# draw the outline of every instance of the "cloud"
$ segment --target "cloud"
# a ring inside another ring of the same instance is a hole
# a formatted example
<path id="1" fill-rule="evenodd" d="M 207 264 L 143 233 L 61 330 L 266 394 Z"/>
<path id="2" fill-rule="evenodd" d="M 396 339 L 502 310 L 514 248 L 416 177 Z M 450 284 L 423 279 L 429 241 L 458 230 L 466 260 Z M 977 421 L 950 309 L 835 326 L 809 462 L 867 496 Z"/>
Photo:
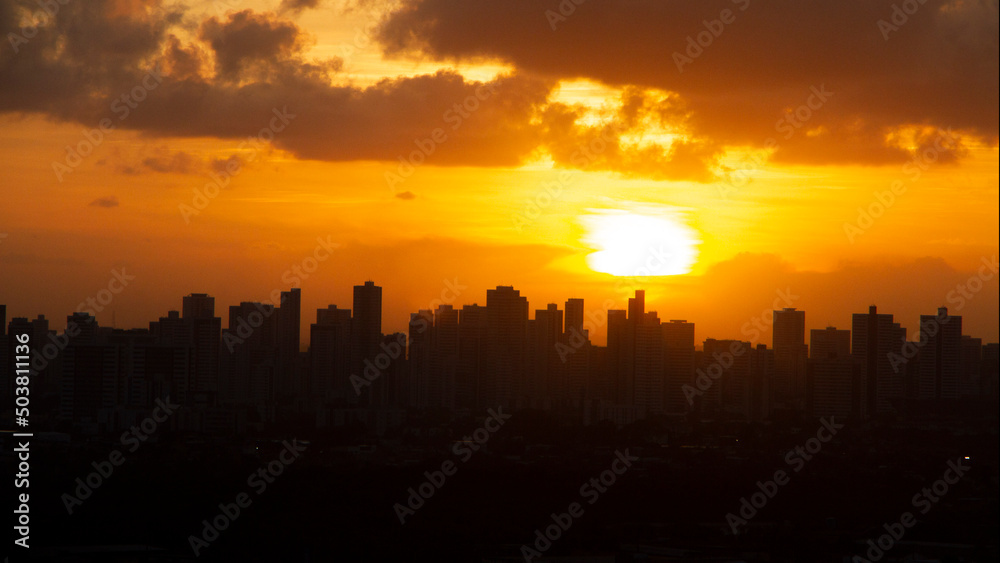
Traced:
<path id="1" fill-rule="evenodd" d="M 415 199 L 416 195 L 409 191 L 406 191 L 395 194 L 395 197 L 400 199 L 409 201 Z"/>
<path id="2" fill-rule="evenodd" d="M 105 196 L 94 200 L 87 205 L 92 206 L 106 208 L 113 208 L 119 206 L 119 199 L 115 196 Z"/>
<path id="3" fill-rule="evenodd" d="M 305 39 L 303 34 L 294 23 L 277 19 L 267 14 L 244 10 L 236 13 L 232 13 L 224 20 L 213 17 L 203 22 L 200 28 L 199 38 L 210 46 L 215 55 L 217 73 L 224 77 L 234 77 L 256 65 L 265 66 L 273 65 L 277 61 L 288 61 L 302 51 Z"/>
<path id="4" fill-rule="evenodd" d="M 316 38 L 279 13 L 244 10 L 199 19 L 176 3 L 97 0 L 68 3 L 17 52 L 0 51 L 0 113 L 35 113 L 92 127 L 109 117 L 117 128 L 141 131 L 151 137 L 201 137 L 244 140 L 269 127 L 276 110 L 295 116 L 269 143 L 299 158 L 329 161 L 400 161 L 421 150 L 438 129 L 447 137 L 422 159 L 434 166 L 514 166 L 549 155 L 557 166 L 609 171 L 628 177 L 714 182 L 722 155 L 731 147 L 764 147 L 769 138 L 777 141 L 774 162 L 821 164 L 884 164 L 904 161 L 927 145 L 927 134 L 910 144 L 891 141 L 910 129 L 954 129 L 964 142 L 941 154 L 940 161 L 959 161 L 972 141 L 997 142 L 997 12 L 995 3 L 928 0 L 886 42 L 876 23 L 892 14 L 890 0 L 801 1 L 700 3 L 587 0 L 553 30 L 544 11 L 558 6 L 524 1 L 418 0 L 397 6 L 381 24 L 377 37 L 388 56 L 435 58 L 444 61 L 506 60 L 515 70 L 481 83 L 451 72 L 388 78 L 367 87 L 353 86 L 341 76 L 341 59 L 316 60 L 307 54 Z M 597 124 L 586 109 L 552 101 L 560 80 L 586 78 L 617 88 L 622 95 Z M 688 38 L 706 34 L 727 8 L 736 18 L 677 71 L 673 54 L 687 52 Z M 0 4 L 0 34 L 19 33 L 23 18 L 38 8 L 31 0 L 14 0 Z M 154 68 L 164 76 L 124 118 L 112 111 L 114 101 L 134 91 Z M 129 165 L 131 172 L 181 170 L 186 164 L 157 158 Z M 280 9 L 287 12 L 319 6 L 316 0 L 286 0 Z M 829 92 L 817 104 L 816 91 Z"/>
<path id="5" fill-rule="evenodd" d="M 591 0 L 578 6 L 552 29 L 545 10 L 560 11 L 558 2 L 463 0 L 418 0 L 397 9 L 382 25 L 378 36 L 388 56 L 405 55 L 443 60 L 501 59 L 521 71 L 562 79 L 587 78 L 613 86 L 660 90 L 678 94 L 688 108 L 693 134 L 717 144 L 762 147 L 769 137 L 780 141 L 775 159 L 818 164 L 848 163 L 879 164 L 904 161 L 911 153 L 886 144 L 886 137 L 900 128 L 917 125 L 960 130 L 995 145 L 998 133 L 998 19 L 996 2 L 928 0 L 885 40 L 877 22 L 892 19 L 894 1 L 847 0 L 840 2 L 781 0 L 770 2 L 663 2 L 659 0 Z M 805 104 L 811 116 L 787 139 L 777 129 L 779 121 Z M 834 95 L 808 109 L 813 87 L 829 89 Z M 722 10 L 730 10 L 727 24 L 721 24 Z M 675 53 L 687 58 L 679 67 L 675 62 Z"/>
<path id="6" fill-rule="evenodd" d="M 282 0 L 279 9 L 280 13 L 290 12 L 297 13 L 307 9 L 314 9 L 318 7 L 321 0 Z"/>

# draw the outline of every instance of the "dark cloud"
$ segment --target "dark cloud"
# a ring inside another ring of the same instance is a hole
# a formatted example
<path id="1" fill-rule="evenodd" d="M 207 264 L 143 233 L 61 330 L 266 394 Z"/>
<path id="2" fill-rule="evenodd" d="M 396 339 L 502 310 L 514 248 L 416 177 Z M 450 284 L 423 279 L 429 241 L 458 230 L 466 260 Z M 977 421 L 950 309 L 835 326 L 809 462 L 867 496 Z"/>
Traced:
<path id="1" fill-rule="evenodd" d="M 847 162 L 873 164 L 905 160 L 908 152 L 885 144 L 885 138 L 892 129 L 912 124 L 962 130 L 996 144 L 998 123 L 998 19 L 996 2 L 928 0 L 895 31 L 880 32 L 879 19 L 891 22 L 894 1 L 848 0 L 830 3 L 817 0 L 669 2 L 658 0 L 589 0 L 584 4 L 515 0 L 417 0 L 398 9 L 381 26 L 379 37 L 389 55 L 411 54 L 445 60 L 470 60 L 492 57 L 507 61 L 520 70 L 560 78 L 586 77 L 612 85 L 654 88 L 678 93 L 688 105 L 693 134 L 726 144 L 762 146 L 769 137 L 779 141 L 776 159 L 822 163 Z M 809 102 L 813 86 L 834 92 L 822 105 L 814 97 L 809 119 L 787 139 L 778 129 L 780 119 Z M 572 4 L 576 8 L 562 20 L 545 11 Z M 673 53 L 686 56 L 679 72 Z M 728 9 L 729 24 L 714 23 Z M 707 47 L 688 45 L 700 37 Z"/>
<path id="2" fill-rule="evenodd" d="M 395 194 L 396 198 L 409 201 L 415 199 L 416 195 L 409 191 L 406 191 Z"/>
<path id="3" fill-rule="evenodd" d="M 106 208 L 113 208 L 119 206 L 119 201 L 117 197 L 112 195 L 113 196 L 106 196 L 96 199 L 89 203 L 89 206 L 99 207 Z"/>
<path id="4" fill-rule="evenodd" d="M 282 13 L 289 12 L 298 13 L 304 10 L 317 8 L 320 4 L 321 0 L 282 0 L 278 11 Z"/>
<path id="5" fill-rule="evenodd" d="M 294 23 L 275 19 L 266 14 L 255 13 L 249 10 L 228 14 L 228 18 L 223 22 L 214 16 L 202 23 L 200 30 L 200 38 L 214 50 L 217 73 L 224 77 L 236 77 L 240 72 L 256 65 L 269 66 L 275 62 L 291 59 L 302 50 L 304 39 L 299 29 Z"/>
<path id="6" fill-rule="evenodd" d="M 997 12 L 995 3 L 928 1 L 885 41 L 876 21 L 891 17 L 891 1 L 715 1 L 711 3 L 587 0 L 552 30 L 545 11 L 559 6 L 526 1 L 420 0 L 402 5 L 383 22 L 378 36 L 387 54 L 466 61 L 502 58 L 517 70 L 482 84 L 450 72 L 386 79 L 365 88 L 340 83 L 341 60 L 314 61 L 305 54 L 314 39 L 293 22 L 274 13 L 244 10 L 196 20 L 177 6 L 156 1 L 96 0 L 63 4 L 55 18 L 15 50 L 0 50 L 0 113 L 35 113 L 93 128 L 106 117 L 118 128 L 137 130 L 154 137 L 257 138 L 304 159 L 398 161 L 422 151 L 422 160 L 435 165 L 513 166 L 548 153 L 558 166 L 602 170 L 657 179 L 713 181 L 719 157 L 728 146 L 762 146 L 769 137 L 778 143 L 772 159 L 785 162 L 878 164 L 902 161 L 934 139 L 931 130 L 952 128 L 962 138 L 997 139 Z M 559 79 L 588 78 L 622 88 L 621 105 L 599 126 L 585 119 L 585 110 L 549 101 Z M 727 8 L 736 18 L 678 73 L 672 53 L 685 51 L 688 37 L 698 37 Z M 37 5 L 29 0 L 0 3 L 0 34 L 16 33 Z M 155 159 L 128 164 L 132 171 L 183 170 L 184 163 Z M 125 116 L 115 111 L 115 102 L 136 92 L 144 96 Z M 910 144 L 887 141 L 900 126 L 919 130 Z M 955 161 L 967 150 L 960 144 L 940 153 L 941 161 Z M 316 7 L 316 0 L 285 1 L 283 11 Z M 163 78 L 149 81 L 154 69 Z"/>

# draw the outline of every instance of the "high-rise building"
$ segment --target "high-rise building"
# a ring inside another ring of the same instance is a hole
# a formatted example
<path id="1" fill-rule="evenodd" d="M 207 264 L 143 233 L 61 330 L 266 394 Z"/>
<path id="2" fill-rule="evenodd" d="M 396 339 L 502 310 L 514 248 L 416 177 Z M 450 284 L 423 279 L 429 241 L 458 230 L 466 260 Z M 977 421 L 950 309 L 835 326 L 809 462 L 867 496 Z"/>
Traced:
<path id="1" fill-rule="evenodd" d="M 664 409 L 666 372 L 665 367 L 665 352 L 663 334 L 658 316 L 655 312 L 646 312 L 636 309 L 639 314 L 635 322 L 634 335 L 635 335 L 634 348 L 633 396 L 630 402 L 637 407 L 639 415 L 645 417 L 663 413 Z"/>
<path id="2" fill-rule="evenodd" d="M 490 405 L 499 405 L 515 408 L 528 403 L 526 373 L 526 345 L 529 307 L 527 299 L 511 286 L 497 286 L 496 289 L 487 290 L 487 357 L 486 374 L 483 387 L 483 398 Z"/>
<path id="3" fill-rule="evenodd" d="M 317 309 L 316 323 L 310 325 L 310 374 L 309 385 L 310 395 L 322 402 L 345 403 L 353 390 L 350 378 L 352 351 L 351 328 L 351 309 L 338 309 L 334 304 L 325 309 Z M 358 373 L 358 377 L 364 377 L 364 373 Z"/>
<path id="4" fill-rule="evenodd" d="M 980 381 L 980 398 L 986 400 L 995 401 L 998 393 L 998 378 L 1000 378 L 1000 343 L 988 343 L 983 346 L 982 363 L 982 367 Z"/>
<path id="5" fill-rule="evenodd" d="M 810 331 L 810 357 L 813 359 L 822 359 L 832 357 L 846 357 L 850 355 L 851 338 L 851 334 L 850 330 L 839 330 L 834 327 L 828 327 L 825 329 L 814 329 Z"/>
<path id="6" fill-rule="evenodd" d="M 570 333 L 574 328 L 578 331 L 583 332 L 584 316 L 584 300 L 577 298 L 570 298 L 565 303 L 565 324 L 564 333 Z"/>
<path id="7" fill-rule="evenodd" d="M 828 327 L 824 329 L 813 329 L 810 333 L 810 357 L 807 367 L 807 411 L 816 417 L 831 416 L 846 418 L 861 416 L 864 392 L 861 375 L 860 363 L 851 356 L 851 331 Z"/>
<path id="8" fill-rule="evenodd" d="M 364 369 L 364 360 L 373 361 L 380 351 L 379 345 L 381 341 L 382 287 L 375 285 L 373 281 L 367 281 L 362 285 L 353 287 L 353 311 L 352 330 L 353 350 L 352 373 L 360 377 Z M 364 405 L 370 404 L 370 387 L 364 387 L 359 402 Z"/>
<path id="9" fill-rule="evenodd" d="M 961 342 L 961 370 L 959 380 L 959 396 L 963 398 L 978 398 L 981 389 L 980 384 L 982 375 L 984 347 L 980 338 L 974 338 L 963 334 Z"/>
<path id="10" fill-rule="evenodd" d="M 635 324 L 628 322 L 627 310 L 607 310 L 607 366 L 606 375 L 595 391 L 600 394 L 596 397 L 617 405 L 629 405 L 634 394 L 634 381 L 633 377 L 635 359 L 634 354 Z"/>
<path id="11" fill-rule="evenodd" d="M 277 307 L 270 303 L 242 302 L 237 306 L 229 306 L 229 326 L 223 333 L 223 348 L 227 350 L 229 371 L 225 380 L 223 392 L 228 401 L 238 404 L 255 406 L 262 412 L 268 412 L 276 397 L 277 369 Z"/>
<path id="12" fill-rule="evenodd" d="M 673 414 L 677 414 L 687 412 L 690 406 L 684 392 L 684 385 L 692 385 L 694 376 L 695 324 L 683 320 L 671 320 L 661 325 L 665 350 L 665 412 Z"/>
<path id="13" fill-rule="evenodd" d="M 432 388 L 429 394 L 431 405 L 451 409 L 455 407 L 455 382 L 458 363 L 459 311 L 454 309 L 451 304 L 441 304 L 434 312 L 434 324 L 432 336 L 431 378 Z"/>
<path id="14" fill-rule="evenodd" d="M 752 358 L 753 345 L 749 342 L 727 340 L 705 339 L 703 346 L 702 364 L 699 371 L 698 378 L 707 377 L 712 382 L 702 396 L 704 407 L 715 407 L 727 413 L 741 415 L 749 419 L 755 410 L 753 403 Z"/>
<path id="15" fill-rule="evenodd" d="M 556 346 L 560 341 L 563 331 L 563 312 L 559 310 L 557 304 L 548 304 L 546 309 L 535 310 L 535 319 L 529 322 L 529 346 L 530 354 L 529 393 L 537 408 L 548 408 L 565 393 L 562 366 Z"/>
<path id="16" fill-rule="evenodd" d="M 892 314 L 878 314 L 876 306 L 871 305 L 867 314 L 853 314 L 852 319 L 852 356 L 860 362 L 862 390 L 860 400 L 861 417 L 870 417 L 885 412 L 895 411 L 903 396 L 905 371 L 894 369 L 889 354 L 901 354 L 906 332 L 898 323 L 894 323 Z"/>
<path id="17" fill-rule="evenodd" d="M 808 355 L 808 349 L 805 343 L 805 312 L 790 308 L 773 311 L 773 346 L 775 361 L 774 393 L 776 403 L 799 408 L 804 407 L 806 362 Z"/>
<path id="18" fill-rule="evenodd" d="M 209 318 L 214 316 L 215 302 L 215 298 L 205 294 L 193 293 L 182 298 L 182 318 L 188 319 L 193 318 Z"/>
<path id="19" fill-rule="evenodd" d="M 628 320 L 640 324 L 644 321 L 645 307 L 645 290 L 635 290 L 634 297 L 628 298 Z"/>
<path id="20" fill-rule="evenodd" d="M 959 381 L 961 364 L 962 317 L 949 315 L 946 307 L 940 307 L 936 315 L 920 315 L 919 361 L 918 368 L 918 399 L 957 399 L 959 395 Z"/>
<path id="21" fill-rule="evenodd" d="M 407 380 L 409 395 L 409 405 L 418 408 L 423 408 L 440 406 L 439 401 L 442 391 L 439 378 L 434 373 L 434 313 L 430 310 L 421 310 L 410 314 L 408 346 L 408 356 L 409 376 Z"/>
<path id="22" fill-rule="evenodd" d="M 459 336 L 458 349 L 459 359 L 455 384 L 456 406 L 463 408 L 488 408 L 488 404 L 483 400 L 481 390 L 486 370 L 487 346 L 487 312 L 485 307 L 474 304 L 464 306 L 459 313 Z"/>
<path id="23" fill-rule="evenodd" d="M 294 397 L 304 397 L 304 383 L 300 376 L 299 362 L 301 319 L 301 288 L 292 288 L 288 291 L 281 292 L 279 307 L 277 311 L 278 365 L 278 390 L 283 395 L 290 395 Z"/>
<path id="24" fill-rule="evenodd" d="M 182 319 L 184 327 L 190 334 L 190 343 L 193 349 L 192 354 L 192 391 L 212 397 L 205 399 L 211 403 L 218 389 L 220 360 L 219 355 L 220 350 L 219 345 L 221 333 L 221 318 L 215 316 L 214 308 L 215 302 L 214 298 L 205 294 L 193 294 L 183 297 Z"/>

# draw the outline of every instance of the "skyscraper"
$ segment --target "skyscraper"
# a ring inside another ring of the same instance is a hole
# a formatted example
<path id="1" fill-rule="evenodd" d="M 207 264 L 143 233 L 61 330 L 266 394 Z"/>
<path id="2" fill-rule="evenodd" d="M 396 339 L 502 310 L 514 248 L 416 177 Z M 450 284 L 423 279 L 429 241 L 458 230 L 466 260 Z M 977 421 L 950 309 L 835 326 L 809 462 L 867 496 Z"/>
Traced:
<path id="1" fill-rule="evenodd" d="M 497 286 L 496 289 L 487 290 L 487 352 L 486 375 L 483 387 L 483 399 L 490 405 L 498 405 L 515 407 L 528 402 L 527 391 L 525 345 L 527 333 L 529 306 L 527 299 L 511 286 Z"/>
<path id="2" fill-rule="evenodd" d="M 666 374 L 664 391 L 665 403 L 665 409 L 667 413 L 677 414 L 686 412 L 689 406 L 683 391 L 683 386 L 692 384 L 694 375 L 695 329 L 695 324 L 682 320 L 671 320 L 661 325 L 665 350 L 665 370 Z"/>
<path id="3" fill-rule="evenodd" d="M 894 323 L 892 314 L 878 314 L 876 306 L 871 305 L 867 314 L 853 314 L 852 319 L 852 354 L 861 364 L 862 395 L 861 399 L 861 416 L 870 417 L 883 412 L 889 412 L 895 409 L 894 402 L 898 403 L 903 397 L 905 371 L 893 369 L 890 359 L 890 354 L 901 354 L 906 332 L 898 323 Z"/>
<path id="4" fill-rule="evenodd" d="M 415 313 L 411 313 L 409 325 L 408 352 L 409 377 L 407 379 L 407 385 L 409 392 L 409 405 L 418 408 L 424 408 L 440 405 L 434 404 L 440 396 L 440 390 L 438 382 L 433 373 L 433 355 L 434 315 L 431 310 L 420 310 Z"/>
<path id="5" fill-rule="evenodd" d="M 959 395 L 959 376 L 961 369 L 962 316 L 950 316 L 946 307 L 940 307 L 936 315 L 920 315 L 920 331 L 918 377 L 918 399 L 957 399 Z"/>
<path id="6" fill-rule="evenodd" d="M 487 313 L 486 308 L 478 305 L 464 305 L 459 314 L 459 363 L 456 373 L 456 405 L 463 408 L 484 407 L 488 406 L 483 400 L 481 387 L 486 374 L 487 341 Z"/>
<path id="7" fill-rule="evenodd" d="M 790 308 L 773 311 L 773 345 L 775 360 L 775 374 L 774 389 L 776 402 L 787 406 L 804 407 L 807 348 L 805 344 L 805 312 Z"/>
<path id="8" fill-rule="evenodd" d="M 810 333 L 810 357 L 807 367 L 807 408 L 815 417 L 836 416 L 844 418 L 861 416 L 864 392 L 859 363 L 850 355 L 851 341 L 851 331 L 828 327 L 824 329 L 813 329 Z"/>
<path id="9" fill-rule="evenodd" d="M 846 357 L 850 355 L 851 337 L 851 330 L 839 330 L 834 327 L 828 327 L 825 329 L 814 329 L 810 331 L 810 358 L 815 359 L 821 359 L 831 357 Z"/>
<path id="10" fill-rule="evenodd" d="M 322 402 L 344 402 L 353 390 L 350 380 L 350 375 L 352 352 L 351 327 L 351 309 L 338 309 L 334 304 L 325 309 L 317 309 L 316 323 L 310 325 L 310 375 L 309 386 L 310 394 Z"/>
<path id="11" fill-rule="evenodd" d="M 582 332 L 584 320 L 584 300 L 577 298 L 570 298 L 565 303 L 565 324 L 564 333 L 570 333 L 574 327 L 575 329 Z"/>
<path id="12" fill-rule="evenodd" d="M 281 292 L 280 305 L 277 312 L 278 318 L 277 336 L 278 340 L 278 389 L 281 394 L 296 397 L 302 397 L 304 389 L 304 381 L 300 380 L 299 365 L 301 309 L 301 288 L 293 288 L 288 291 Z"/>
<path id="13" fill-rule="evenodd" d="M 182 318 L 184 325 L 190 334 L 190 342 L 193 349 L 192 362 L 193 392 L 212 395 L 209 401 L 213 400 L 218 388 L 219 370 L 219 345 L 221 333 L 221 318 L 214 315 L 215 298 L 204 294 L 193 294 L 183 297 Z"/>
<path id="14" fill-rule="evenodd" d="M 364 284 L 353 288 L 353 306 L 352 333 L 353 348 L 352 373 L 361 377 L 364 369 L 364 360 L 373 361 L 380 351 L 381 333 L 382 298 L 382 287 L 375 285 L 373 281 L 366 281 Z M 369 392 L 371 387 L 365 387 L 359 400 L 360 404 L 370 404 Z"/>

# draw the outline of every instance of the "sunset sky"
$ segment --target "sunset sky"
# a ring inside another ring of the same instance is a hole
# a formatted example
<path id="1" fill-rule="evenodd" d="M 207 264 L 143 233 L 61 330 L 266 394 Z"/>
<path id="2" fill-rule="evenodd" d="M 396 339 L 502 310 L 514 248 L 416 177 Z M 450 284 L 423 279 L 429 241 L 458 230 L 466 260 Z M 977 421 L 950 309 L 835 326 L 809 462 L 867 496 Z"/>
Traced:
<path id="1" fill-rule="evenodd" d="M 371 279 L 383 287 L 383 332 L 404 331 L 409 314 L 464 286 L 452 304 L 486 303 L 486 289 L 511 284 L 529 298 L 531 311 L 578 296 L 596 313 L 608 299 L 623 310 L 633 288 L 647 289 L 647 307 L 666 319 L 694 320 L 699 342 L 708 337 L 749 339 L 742 327 L 788 295 L 806 314 L 807 328 L 850 327 L 850 314 L 876 304 L 915 335 L 919 317 L 943 305 L 964 318 L 964 332 L 994 342 L 1000 337 L 996 269 L 998 246 L 998 11 L 996 2 L 952 1 L 901 2 L 861 0 L 830 2 L 792 0 L 626 1 L 426 0 L 387 3 L 328 0 L 214 1 L 68 0 L 35 28 L 39 5 L 32 0 L 0 0 L 0 298 L 10 317 L 46 314 L 60 330 L 77 305 L 110 285 L 114 269 L 135 277 L 96 317 L 104 325 L 142 327 L 173 309 L 192 291 L 215 295 L 217 316 L 239 301 L 262 300 L 291 285 L 288 270 L 313 264 L 319 239 L 339 246 L 293 285 L 302 287 L 304 335 L 318 307 L 351 307 L 351 286 Z"/>

